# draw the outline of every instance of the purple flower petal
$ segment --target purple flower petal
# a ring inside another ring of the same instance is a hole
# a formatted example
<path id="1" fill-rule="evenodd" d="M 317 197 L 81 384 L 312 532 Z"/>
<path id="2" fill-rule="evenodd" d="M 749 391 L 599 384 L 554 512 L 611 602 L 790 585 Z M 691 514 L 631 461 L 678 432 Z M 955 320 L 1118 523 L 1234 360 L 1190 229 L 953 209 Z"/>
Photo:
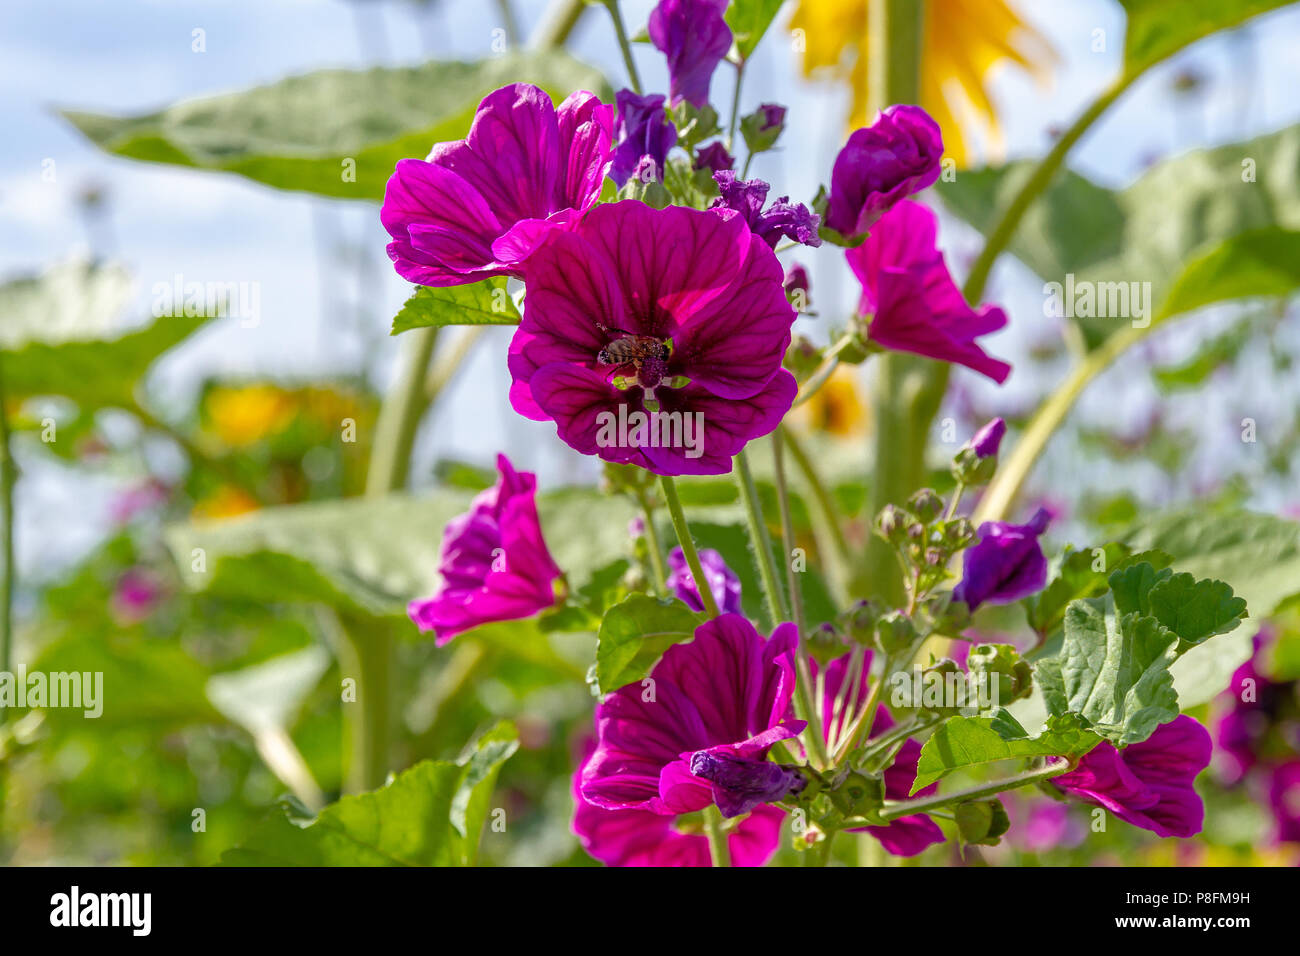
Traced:
<path id="1" fill-rule="evenodd" d="M 711 592 L 723 613 L 741 613 L 741 583 L 739 577 L 727 565 L 722 557 L 715 549 L 699 549 L 700 561 Z M 675 546 L 668 556 L 669 571 L 666 583 L 668 588 L 680 599 L 695 611 L 704 611 L 703 603 L 682 549 Z"/>
<path id="2" fill-rule="evenodd" d="M 967 306 L 935 244 L 936 222 L 933 213 L 921 204 L 905 200 L 884 216 L 863 245 L 847 251 L 846 258 L 864 288 L 858 311 L 872 315 L 867 337 L 884 348 L 913 353 L 966 366 L 1000 383 L 1006 380 L 1011 366 L 988 356 L 974 340 L 1006 326 L 1006 316 L 999 307 L 985 306 L 976 311 Z"/>
<path id="3" fill-rule="evenodd" d="M 645 157 L 649 156 L 654 164 L 655 179 L 661 181 L 667 154 L 678 141 L 675 125 L 667 119 L 663 94 L 641 96 L 625 89 L 616 94 L 617 118 L 615 129 L 617 143 L 614 150 L 609 176 L 620 189 L 638 169 Z"/>
<path id="4" fill-rule="evenodd" d="M 1013 525 L 1003 522 L 984 522 L 978 530 L 979 541 L 963 554 L 963 577 L 953 592 L 953 599 L 966 602 L 972 610 L 984 603 L 1008 604 L 1041 590 L 1046 585 L 1047 563 L 1038 540 L 1050 520 L 1047 510 L 1040 508 L 1026 525 Z"/>
<path id="5" fill-rule="evenodd" d="M 732 34 L 723 17 L 728 0 L 661 0 L 649 16 L 648 32 L 654 46 L 665 54 L 668 63 L 671 101 L 674 105 L 684 99 L 697 107 L 707 105 L 712 74 L 729 50 L 732 42 Z"/>
<path id="6" fill-rule="evenodd" d="M 826 219 L 826 225 L 847 237 L 862 236 L 898 201 L 933 184 L 938 179 L 943 148 L 940 128 L 924 110 L 909 104 L 886 108 L 872 125 L 855 131 L 834 162 Z"/>
<path id="7" fill-rule="evenodd" d="M 989 422 L 978 431 L 971 439 L 970 446 L 978 458 L 983 459 L 998 455 L 1001 442 L 1006 432 L 1006 423 L 1002 418 L 998 417 Z"/>
<path id="8" fill-rule="evenodd" d="M 498 455 L 498 484 L 475 498 L 468 513 L 449 522 L 444 534 L 439 569 L 444 583 L 431 598 L 412 601 L 407 609 L 411 619 L 423 630 L 433 630 L 439 647 L 465 631 L 485 623 L 527 618 L 555 604 L 554 581 L 562 574 L 545 545 L 535 503 L 536 478 L 532 473 L 516 472 L 505 455 Z"/>

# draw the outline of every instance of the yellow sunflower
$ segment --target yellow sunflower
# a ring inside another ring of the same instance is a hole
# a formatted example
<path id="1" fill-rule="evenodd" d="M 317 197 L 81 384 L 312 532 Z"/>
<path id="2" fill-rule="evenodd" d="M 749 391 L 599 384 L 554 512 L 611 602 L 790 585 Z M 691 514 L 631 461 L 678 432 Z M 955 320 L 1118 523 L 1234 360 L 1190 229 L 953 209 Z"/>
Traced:
<path id="1" fill-rule="evenodd" d="M 919 104 L 930 113 L 942 128 L 946 154 L 964 167 L 975 157 L 964 133 L 974 133 L 987 144 L 985 159 L 1000 159 L 1002 143 L 996 112 L 985 85 L 986 74 L 994 64 L 1008 59 L 1041 80 L 1047 80 L 1056 55 L 1045 37 L 1024 23 L 1004 0 L 925 0 Z M 803 71 L 810 76 L 826 73 L 850 82 L 854 93 L 849 124 L 852 129 L 868 124 L 867 108 L 868 0 L 800 0 L 790 25 L 804 33 Z"/>
<path id="2" fill-rule="evenodd" d="M 290 424 L 298 410 L 298 400 L 293 394 L 277 386 L 266 384 L 255 384 L 244 386 L 218 386 L 211 389 L 205 401 L 207 415 L 211 429 L 227 447 L 242 448 L 282 431 Z"/>

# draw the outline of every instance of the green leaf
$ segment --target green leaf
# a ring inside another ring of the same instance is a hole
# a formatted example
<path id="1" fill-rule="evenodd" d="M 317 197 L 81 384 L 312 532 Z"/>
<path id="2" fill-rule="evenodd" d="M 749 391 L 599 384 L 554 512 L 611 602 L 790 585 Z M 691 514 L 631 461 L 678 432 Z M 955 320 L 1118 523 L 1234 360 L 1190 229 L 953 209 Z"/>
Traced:
<path id="1" fill-rule="evenodd" d="M 1002 760 L 1049 756 L 1080 757 L 1100 743 L 1102 738 L 1091 731 L 1077 715 L 1060 715 L 1051 717 L 1044 731 L 1036 737 L 1004 738 L 997 729 L 1007 724 L 998 717 L 952 717 L 940 725 L 924 745 L 919 758 L 916 778 L 911 791 L 912 795 L 954 771 L 970 769 Z"/>
<path id="2" fill-rule="evenodd" d="M 1120 614 L 1134 613 L 1153 616 L 1163 626 L 1178 635 L 1183 644 L 1182 650 L 1202 642 L 1211 636 L 1227 633 L 1236 628 L 1247 613 L 1246 601 L 1233 595 L 1232 588 L 1223 581 L 1199 579 L 1186 572 L 1175 574 L 1169 568 L 1156 572 L 1150 564 L 1144 562 L 1114 573 L 1110 579 L 1115 604 Z"/>
<path id="3" fill-rule="evenodd" d="M 783 0 L 731 0 L 725 12 L 724 17 L 733 34 L 734 40 L 741 59 L 745 60 L 753 53 L 783 4 Z"/>
<path id="4" fill-rule="evenodd" d="M 1055 684 L 1055 674 L 1046 678 L 1045 696 L 1052 711 L 1060 713 L 1062 705 L 1056 693 L 1063 693 L 1065 711 L 1084 715 L 1097 733 L 1119 746 L 1143 741 L 1161 724 L 1173 719 L 1180 711 L 1169 668 L 1178 655 L 1178 637 L 1153 618 L 1134 613 L 1120 614 L 1111 595 L 1072 602 L 1066 610 L 1063 646 L 1057 659 L 1060 676 L 1059 692 Z"/>
<path id="5" fill-rule="evenodd" d="M 457 325 L 518 325 L 521 319 L 519 312 L 506 290 L 506 280 L 501 276 L 476 283 L 442 288 L 420 286 L 405 303 L 393 320 L 391 334 L 395 335 L 415 328 Z"/>
<path id="6" fill-rule="evenodd" d="M 267 730 L 290 728 L 299 708 L 329 667 L 331 655 L 323 646 L 313 645 L 298 651 L 278 656 L 244 669 L 214 675 L 207 683 L 206 696 L 227 719 L 255 735 Z"/>
<path id="7" fill-rule="evenodd" d="M 221 855 L 223 866 L 472 866 L 477 859 L 480 837 L 500 766 L 517 748 L 516 730 L 504 721 L 479 740 L 473 753 L 462 763 L 426 760 L 403 772 L 377 790 L 341 798 L 303 827 L 293 822 L 286 807 L 258 826 L 242 845 Z"/>
<path id="8" fill-rule="evenodd" d="M 1245 625 L 1228 634 L 1191 648 L 1173 666 L 1174 682 L 1184 709 L 1206 702 L 1227 687 L 1233 672 L 1252 655 L 1252 640 L 1260 622 L 1273 614 L 1281 605 L 1300 592 L 1300 524 L 1279 517 L 1236 509 L 1219 511 L 1197 510 L 1162 514 L 1127 530 L 1120 539 L 1136 549 L 1157 548 L 1173 556 L 1178 569 L 1195 577 L 1224 581 L 1248 606 L 1251 616 Z"/>
<path id="9" fill-rule="evenodd" d="M 1057 567 L 1045 589 L 1038 594 L 1023 601 L 1029 625 L 1040 634 L 1050 634 L 1062 622 L 1066 606 L 1077 598 L 1099 596 L 1106 591 L 1108 571 L 1116 566 L 1129 552 L 1123 545 L 1112 543 L 1098 549 L 1066 550 L 1057 563 Z M 1101 564 L 1101 570 L 1093 570 L 1096 564 Z"/>
<path id="10" fill-rule="evenodd" d="M 113 331 L 131 290 L 130 279 L 119 268 L 72 262 L 57 266 L 40 276 L 18 279 L 0 286 L 0 358 L 4 363 L 5 393 L 12 398 L 53 395 L 69 397 L 85 408 L 109 406 L 130 407 L 137 386 L 157 359 L 208 322 L 211 316 L 165 315 L 142 327 L 124 332 Z"/>
<path id="11" fill-rule="evenodd" d="M 1126 75 L 1136 75 L 1195 41 L 1218 31 L 1236 26 L 1255 15 L 1287 5 L 1291 0 L 1180 0 L 1176 4 L 1163 0 L 1120 0 L 1127 14 L 1124 66 Z"/>
<path id="12" fill-rule="evenodd" d="M 235 173 L 272 187 L 342 198 L 378 201 L 399 158 L 425 157 L 434 143 L 464 138 L 482 97 L 511 82 L 532 82 L 546 90 L 557 102 L 574 90 L 587 89 L 610 99 L 608 85 L 597 71 L 560 51 L 514 52 L 473 62 L 431 62 L 415 67 L 376 68 L 364 71 L 325 70 L 284 79 L 270 85 L 222 95 L 182 101 L 155 113 L 121 117 L 66 111 L 62 114 L 93 142 L 107 152 L 133 159 Z"/>
<path id="13" fill-rule="evenodd" d="M 679 600 L 661 600 L 642 594 L 633 594 L 607 611 L 600 625 L 596 657 L 596 677 L 600 693 L 606 693 L 642 679 L 669 646 L 693 639 L 695 628 L 706 621 L 704 616 L 693 611 Z"/>
<path id="14" fill-rule="evenodd" d="M 1073 319 L 1091 349 L 1134 321 L 1158 322 L 1217 301 L 1284 294 L 1296 287 L 1296 230 L 1300 229 L 1300 193 L 1294 186 L 1300 149 L 1300 126 L 1292 126 L 1245 142 L 1188 152 L 1157 163 L 1128 188 L 1112 191 L 1064 169 L 1030 207 L 1008 249 L 1044 281 L 1061 284 L 1063 296 L 1072 281 L 1081 308 L 1083 283 L 1092 283 L 1097 306 L 1103 298 L 1110 313 L 1112 293 L 1117 307 L 1135 290 L 1145 300 L 1142 282 L 1150 282 L 1150 300 L 1143 302 L 1143 318 L 1130 300 L 1126 315 L 1075 314 Z M 937 184 L 938 193 L 949 209 L 986 235 L 999 214 L 1036 166 L 1031 160 L 965 172 L 952 182 Z"/>

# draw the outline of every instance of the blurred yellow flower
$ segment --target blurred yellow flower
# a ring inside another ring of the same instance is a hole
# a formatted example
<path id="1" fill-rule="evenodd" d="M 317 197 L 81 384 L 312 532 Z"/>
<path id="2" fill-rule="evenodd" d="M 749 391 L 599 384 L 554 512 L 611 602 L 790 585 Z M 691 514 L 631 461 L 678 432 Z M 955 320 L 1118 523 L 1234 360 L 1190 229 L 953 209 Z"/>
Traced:
<path id="1" fill-rule="evenodd" d="M 215 386 L 206 397 L 206 411 L 211 430 L 229 447 L 236 448 L 245 447 L 284 430 L 297 414 L 298 400 L 293 394 L 277 386 L 265 384 L 243 386 Z"/>
<path id="2" fill-rule="evenodd" d="M 840 366 L 811 398 L 792 412 L 792 420 L 800 426 L 809 430 L 825 432 L 838 437 L 849 438 L 866 434 L 867 416 L 852 367 Z"/>
<path id="3" fill-rule="evenodd" d="M 1043 80 L 1048 78 L 1056 56 L 1046 38 L 1023 22 L 1005 0 L 925 0 L 919 104 L 933 116 L 943 130 L 945 153 L 961 166 L 968 166 L 975 156 L 966 136 L 973 132 L 986 142 L 985 160 L 999 159 L 1003 145 L 996 112 L 985 85 L 986 74 L 995 63 L 1008 59 Z M 853 90 L 850 129 L 869 124 L 867 78 L 868 0 L 800 0 L 791 22 L 791 28 L 804 30 L 804 73 L 811 76 L 821 70 L 850 81 Z"/>
<path id="4" fill-rule="evenodd" d="M 260 506 L 259 502 L 248 493 L 232 485 L 223 485 L 215 492 L 198 502 L 192 510 L 192 517 L 199 519 L 217 519 L 234 517 L 238 515 L 257 510 Z"/>

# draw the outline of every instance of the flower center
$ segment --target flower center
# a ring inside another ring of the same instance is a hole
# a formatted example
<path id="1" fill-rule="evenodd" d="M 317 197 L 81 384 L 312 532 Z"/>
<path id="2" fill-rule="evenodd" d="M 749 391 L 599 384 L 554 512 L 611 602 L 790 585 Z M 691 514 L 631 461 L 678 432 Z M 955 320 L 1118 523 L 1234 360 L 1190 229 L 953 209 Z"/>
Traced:
<path id="1" fill-rule="evenodd" d="M 657 386 L 682 387 L 688 381 L 683 376 L 668 376 L 668 363 L 672 353 L 671 339 L 663 339 L 653 336 L 630 333 L 625 330 L 598 326 L 601 330 L 615 336 L 596 354 L 598 364 L 629 369 L 633 373 L 616 376 L 612 382 L 618 389 L 626 389 L 635 385 L 643 388 L 645 401 L 648 406 L 655 402 L 654 395 Z"/>

